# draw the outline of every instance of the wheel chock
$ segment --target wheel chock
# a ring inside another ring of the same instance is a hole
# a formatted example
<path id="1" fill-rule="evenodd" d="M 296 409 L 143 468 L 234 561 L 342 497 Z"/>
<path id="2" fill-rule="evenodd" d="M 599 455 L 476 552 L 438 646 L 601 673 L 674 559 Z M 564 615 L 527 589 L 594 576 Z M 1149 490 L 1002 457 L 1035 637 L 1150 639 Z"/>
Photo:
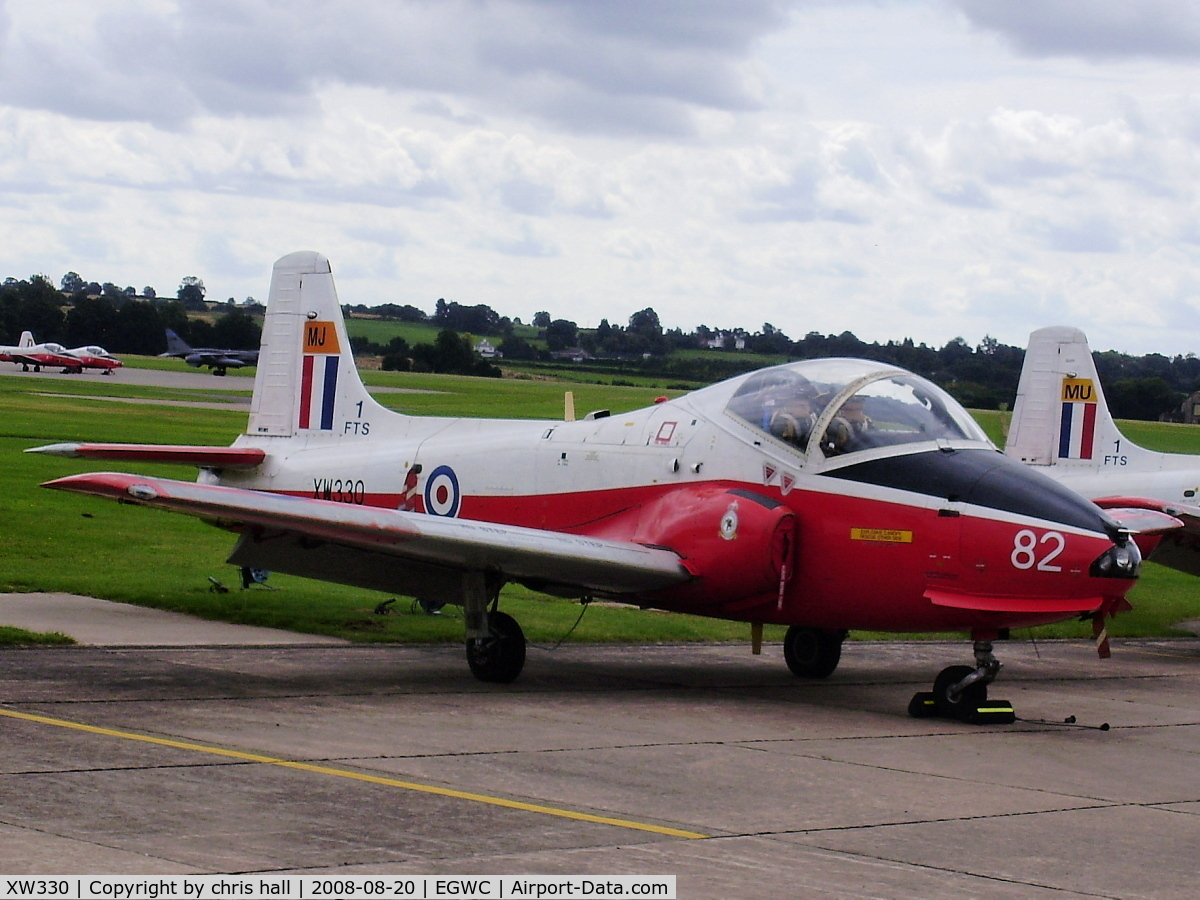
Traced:
<path id="1" fill-rule="evenodd" d="M 913 697 L 908 706 L 908 712 L 911 717 L 920 718 L 933 717 L 937 715 L 937 711 L 933 692 L 918 692 Z"/>
<path id="2" fill-rule="evenodd" d="M 1016 719 L 1015 712 L 1011 704 L 1005 700 L 989 700 L 979 704 L 976 708 L 966 719 L 969 723 L 978 725 L 991 724 L 1013 724 Z"/>

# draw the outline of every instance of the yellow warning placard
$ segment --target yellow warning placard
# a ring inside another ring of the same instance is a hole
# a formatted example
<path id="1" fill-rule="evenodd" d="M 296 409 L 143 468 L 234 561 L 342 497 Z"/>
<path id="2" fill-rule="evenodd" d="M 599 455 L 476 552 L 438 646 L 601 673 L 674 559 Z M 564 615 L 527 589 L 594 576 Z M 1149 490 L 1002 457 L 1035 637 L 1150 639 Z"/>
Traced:
<path id="1" fill-rule="evenodd" d="M 336 328 L 334 322 L 316 321 L 309 321 L 304 324 L 304 338 L 303 353 L 308 354 L 337 354 L 341 352 Z"/>
<path id="2" fill-rule="evenodd" d="M 913 532 L 909 530 L 851 527 L 851 540 L 894 543 L 913 543 Z"/>

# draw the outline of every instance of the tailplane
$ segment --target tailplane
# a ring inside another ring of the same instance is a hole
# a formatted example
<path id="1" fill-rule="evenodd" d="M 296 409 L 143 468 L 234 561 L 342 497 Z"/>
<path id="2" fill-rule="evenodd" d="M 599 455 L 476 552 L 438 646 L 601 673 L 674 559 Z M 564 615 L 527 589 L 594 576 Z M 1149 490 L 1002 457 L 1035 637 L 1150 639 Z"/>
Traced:
<path id="1" fill-rule="evenodd" d="M 36 344 L 32 334 L 30 331 L 23 331 L 20 337 L 20 340 L 18 346 L 21 348 L 27 348 L 35 346 Z"/>
<path id="2" fill-rule="evenodd" d="M 363 438 L 369 434 L 372 425 L 399 415 L 378 405 L 367 392 L 356 369 L 328 259 L 317 252 L 305 251 L 290 254 L 275 262 L 263 328 L 247 435 Z"/>
<path id="3" fill-rule="evenodd" d="M 1035 330 L 1030 336 L 1004 453 L 1028 464 L 1084 469 L 1133 466 L 1159 456 L 1132 443 L 1120 432 L 1110 414 L 1085 334 L 1078 328 L 1054 326 Z"/>

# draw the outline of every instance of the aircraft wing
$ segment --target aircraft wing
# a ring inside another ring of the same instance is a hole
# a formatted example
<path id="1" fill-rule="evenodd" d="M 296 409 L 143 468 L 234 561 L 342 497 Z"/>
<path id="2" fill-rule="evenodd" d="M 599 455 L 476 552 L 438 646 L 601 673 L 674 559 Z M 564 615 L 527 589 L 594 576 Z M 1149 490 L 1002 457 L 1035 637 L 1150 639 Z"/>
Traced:
<path id="1" fill-rule="evenodd" d="M 262 464 L 267 454 L 260 448 L 217 447 L 184 445 L 152 445 L 117 443 L 58 443 L 34 448 L 28 448 L 25 452 L 72 458 L 119 460 L 128 460 L 189 465 L 205 468 L 249 468 Z"/>
<path id="2" fill-rule="evenodd" d="M 318 567 L 327 579 L 416 596 L 469 572 L 497 573 L 508 580 L 613 596 L 645 593 L 689 581 L 692 577 L 675 552 L 628 542 L 598 539 L 570 534 L 218 486 L 117 473 L 87 473 L 46 482 L 43 486 L 188 514 L 243 534 L 231 561 L 303 575 Z M 345 578 L 329 578 L 332 571 L 347 571 Z"/>
<path id="3" fill-rule="evenodd" d="M 1200 577 L 1200 507 L 1135 497 L 1109 497 L 1092 501 L 1134 532 L 1163 535 L 1161 539 L 1148 557 L 1152 561 Z M 1160 517 L 1158 527 L 1150 525 L 1150 519 L 1155 516 Z M 1164 521 L 1174 519 L 1174 525 Z"/>
<path id="4" fill-rule="evenodd" d="M 78 362 L 73 358 L 67 357 L 56 353 L 41 352 L 34 354 L 15 353 L 11 357 L 11 361 L 31 365 L 52 367 L 53 366 L 68 366 Z"/>

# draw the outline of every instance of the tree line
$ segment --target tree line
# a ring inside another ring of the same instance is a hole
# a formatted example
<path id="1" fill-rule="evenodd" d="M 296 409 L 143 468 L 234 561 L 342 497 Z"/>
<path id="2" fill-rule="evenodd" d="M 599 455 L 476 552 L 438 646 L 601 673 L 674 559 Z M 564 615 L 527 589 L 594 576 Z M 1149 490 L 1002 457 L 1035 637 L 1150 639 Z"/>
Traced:
<path id="1" fill-rule="evenodd" d="M 843 356 L 865 358 L 901 366 L 942 385 L 968 407 L 983 409 L 1012 408 L 1025 351 L 987 336 L 974 348 L 959 336 L 938 348 L 907 339 L 867 343 L 848 331 L 832 336 L 813 331 L 795 340 L 768 322 L 753 333 L 737 328 L 664 329 L 656 312 L 649 307 L 632 314 L 624 326 L 604 319 L 596 329 L 582 329 L 573 321 L 540 310 L 529 323 L 537 329 L 537 344 L 515 333 L 522 320 L 502 316 L 486 304 L 465 305 L 439 298 L 431 316 L 413 305 L 347 306 L 345 312 L 440 326 L 434 342 L 411 345 L 399 337 L 382 346 L 357 337 L 350 342 L 356 353 L 382 356 L 385 369 L 460 373 L 498 377 L 499 368 L 475 356 L 468 335 L 495 337 L 504 359 L 554 366 L 557 358 L 570 358 L 569 367 L 617 380 L 624 372 L 675 381 L 680 388 L 720 380 L 784 358 L 795 360 Z M 188 314 L 210 310 L 202 280 L 191 275 L 182 279 L 174 298 L 160 298 L 153 288 L 120 288 L 110 283 L 86 282 L 72 271 L 56 286 L 42 274 L 23 280 L 6 278 L 0 288 L 0 344 L 16 344 L 22 331 L 30 330 L 38 341 L 54 341 L 69 347 L 98 344 L 115 353 L 154 355 L 166 350 L 165 329 L 170 328 L 191 345 L 253 350 L 259 346 L 262 307 L 251 299 L 238 306 L 231 299 L 212 320 Z M 1200 388 L 1200 361 L 1193 355 L 1168 357 L 1158 353 L 1139 356 L 1104 350 L 1093 355 L 1111 409 L 1118 418 L 1155 419 L 1175 415 L 1186 397 Z M 686 353 L 715 345 L 727 350 L 740 344 L 742 353 Z"/>
<path id="2" fill-rule="evenodd" d="M 506 360 L 551 364 L 557 355 L 570 358 L 570 368 L 612 378 L 623 372 L 676 380 L 678 387 L 721 380 L 765 365 L 764 356 L 794 360 L 835 357 L 865 358 L 903 367 L 938 383 L 968 407 L 979 409 L 1012 409 L 1026 350 L 987 336 L 974 348 L 959 336 L 936 348 L 909 338 L 867 343 L 849 331 L 826 335 L 813 331 L 795 340 L 768 322 L 755 332 L 701 325 L 691 332 L 663 328 L 655 310 L 648 308 L 633 313 L 625 326 L 602 319 L 597 329 L 582 329 L 572 320 L 552 317 L 548 311 L 538 311 L 531 320 L 544 349 L 513 333 L 522 320 L 501 316 L 486 305 L 466 306 L 438 299 L 432 317 L 413 306 L 347 307 L 348 311 L 413 322 L 432 322 L 451 330 L 501 338 L 498 347 Z M 1176 418 L 1185 398 L 1200 388 L 1200 360 L 1193 354 L 1168 357 L 1161 354 L 1134 356 L 1113 351 L 1095 353 L 1098 373 L 1114 416 L 1131 419 Z M 386 367 L 400 368 L 415 351 L 398 338 L 388 348 L 360 341 L 359 350 L 383 355 Z M 678 352 L 714 347 L 731 350 L 740 343 L 742 354 L 682 354 Z"/>
<path id="3" fill-rule="evenodd" d="M 14 345 L 23 331 L 31 331 L 38 342 L 57 342 L 69 348 L 95 343 L 116 354 L 156 355 L 166 350 L 165 330 L 170 328 L 191 345 L 238 349 L 256 349 L 259 345 L 261 327 L 253 309 L 230 304 L 213 320 L 188 316 L 198 309 L 208 312 L 202 280 L 193 277 L 185 278 L 175 298 L 158 298 L 152 288 L 140 295 L 130 289 L 106 291 L 104 286 L 84 282 L 71 272 L 62 281 L 77 288 L 74 293 L 65 292 L 39 274 L 26 280 L 6 279 L 0 287 L 0 343 Z M 92 287 L 101 287 L 98 293 L 92 293 Z"/>

